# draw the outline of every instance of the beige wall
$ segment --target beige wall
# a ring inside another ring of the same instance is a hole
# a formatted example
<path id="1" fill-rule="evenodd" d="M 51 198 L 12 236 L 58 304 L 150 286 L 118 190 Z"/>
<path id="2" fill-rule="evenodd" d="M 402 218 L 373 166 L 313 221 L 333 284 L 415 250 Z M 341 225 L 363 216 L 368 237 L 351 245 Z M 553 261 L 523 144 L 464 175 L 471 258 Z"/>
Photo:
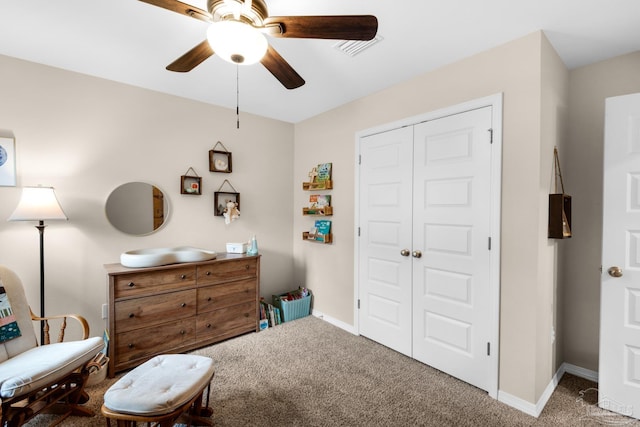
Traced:
<path id="1" fill-rule="evenodd" d="M 106 302 L 106 279 L 103 263 L 119 262 L 120 252 L 139 248 L 189 245 L 225 252 L 225 242 L 246 241 L 256 232 L 261 255 L 261 292 L 266 296 L 289 289 L 293 273 L 291 212 L 292 198 L 290 190 L 293 160 L 293 124 L 286 123 L 241 113 L 241 128 L 237 131 L 234 111 L 10 58 L 0 56 L 0 133 L 16 136 L 18 186 L 53 185 L 69 222 L 49 222 L 45 232 L 47 313 L 78 312 L 88 317 L 93 333 L 102 334 L 101 305 Z M 104 204 L 110 192 L 118 185 L 131 180 L 147 181 L 163 189 L 169 200 L 170 216 L 167 225 L 157 233 L 144 237 L 132 237 L 115 230 L 105 219 Z M 24 282 L 32 308 L 39 308 L 38 234 L 32 223 L 6 222 L 20 198 L 20 188 L 0 186 L 0 262 L 16 270 Z M 241 195 L 241 219 L 225 227 L 224 218 L 213 216 L 213 194 L 223 182 L 226 178 Z M 220 139 L 233 156 L 233 174 L 208 172 L 208 152 Z M 180 195 L 180 177 L 192 166 L 203 179 L 203 196 Z"/>
<path id="2" fill-rule="evenodd" d="M 528 36 L 366 97 L 296 125 L 296 143 L 294 175 L 294 235 L 308 229 L 308 221 L 298 213 L 308 196 L 299 188 L 309 169 L 319 162 L 334 162 L 333 221 L 335 243 L 330 246 L 317 245 L 293 238 L 297 281 L 308 285 L 315 293 L 314 308 L 326 315 L 350 325 L 354 324 L 354 176 L 356 172 L 354 135 L 358 131 L 500 92 L 504 93 L 503 136 L 501 318 L 500 390 L 530 402 L 535 402 L 552 377 L 551 327 L 554 313 L 554 243 L 547 243 L 546 235 L 548 176 L 552 160 L 553 145 L 559 140 L 558 115 L 546 113 L 549 108 L 556 112 L 563 109 L 566 71 L 541 32 Z M 541 144 L 542 134 L 553 137 Z M 543 87 L 541 80 L 550 80 Z"/>
<path id="3" fill-rule="evenodd" d="M 562 247 L 565 286 L 563 297 L 564 361 L 594 371 L 598 371 L 599 333 L 601 244 L 602 212 L 602 168 L 604 125 L 604 100 L 608 97 L 640 92 L 640 51 L 572 70 L 570 74 L 569 127 L 570 138 L 563 162 L 566 166 L 563 170 L 568 193 L 572 195 L 572 225 L 574 237 Z"/>
<path id="4" fill-rule="evenodd" d="M 562 268 L 558 260 L 558 247 L 565 242 L 547 238 L 548 222 L 548 198 L 550 193 L 555 193 L 553 162 L 554 147 L 558 148 L 560 159 L 564 160 L 565 147 L 567 142 L 567 126 L 569 78 L 569 72 L 560 58 L 545 37 L 543 43 L 541 62 L 541 131 L 539 169 L 539 206 L 538 245 L 540 254 L 538 280 L 536 348 L 537 360 L 536 396 L 541 396 L 553 376 L 563 362 L 561 353 L 562 341 L 558 319 L 560 315 L 559 292 L 564 284 L 557 279 Z"/>

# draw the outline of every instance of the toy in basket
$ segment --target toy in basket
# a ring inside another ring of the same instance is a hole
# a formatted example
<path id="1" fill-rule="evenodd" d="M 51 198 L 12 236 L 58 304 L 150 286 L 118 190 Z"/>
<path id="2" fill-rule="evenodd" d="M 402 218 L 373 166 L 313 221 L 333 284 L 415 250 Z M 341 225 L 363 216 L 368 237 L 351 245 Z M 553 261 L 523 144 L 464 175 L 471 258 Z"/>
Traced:
<path id="1" fill-rule="evenodd" d="M 310 309 L 312 294 L 309 289 L 300 287 L 299 289 L 278 295 L 273 295 L 273 305 L 279 308 L 282 321 L 285 322 L 308 316 L 310 313 Z"/>

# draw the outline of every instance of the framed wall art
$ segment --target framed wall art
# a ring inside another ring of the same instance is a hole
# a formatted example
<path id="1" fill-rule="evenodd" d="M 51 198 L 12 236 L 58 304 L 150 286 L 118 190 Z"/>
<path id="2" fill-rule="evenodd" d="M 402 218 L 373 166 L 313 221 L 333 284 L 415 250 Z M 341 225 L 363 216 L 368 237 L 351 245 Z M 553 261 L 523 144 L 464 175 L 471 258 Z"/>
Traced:
<path id="1" fill-rule="evenodd" d="M 185 175 L 181 176 L 181 194 L 201 195 L 202 182 L 202 178 L 198 175 L 192 167 L 189 167 Z M 194 174 L 189 176 L 189 171 L 190 171 Z"/>
<path id="2" fill-rule="evenodd" d="M 209 151 L 209 169 L 211 172 L 215 172 L 232 173 L 232 153 L 228 151 L 224 145 L 219 141 L 218 141 L 212 150 Z M 220 146 L 223 149 L 216 149 Z"/>
<path id="3" fill-rule="evenodd" d="M 240 209 L 240 195 L 230 183 L 225 179 L 223 183 L 218 190 L 219 191 L 214 192 L 214 211 L 215 216 L 224 216 L 225 212 L 228 210 L 231 203 L 235 209 L 239 211 Z M 222 191 L 226 183 L 230 187 L 232 191 Z"/>
<path id="4" fill-rule="evenodd" d="M 15 144 L 14 138 L 0 137 L 0 186 L 16 186 L 16 167 Z"/>

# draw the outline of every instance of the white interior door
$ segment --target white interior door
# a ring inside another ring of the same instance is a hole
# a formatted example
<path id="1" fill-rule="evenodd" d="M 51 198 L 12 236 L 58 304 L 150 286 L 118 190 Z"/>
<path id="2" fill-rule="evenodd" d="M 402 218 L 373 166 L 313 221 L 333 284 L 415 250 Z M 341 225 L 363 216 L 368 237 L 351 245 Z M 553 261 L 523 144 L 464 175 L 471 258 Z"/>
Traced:
<path id="1" fill-rule="evenodd" d="M 361 159 L 359 196 L 360 216 L 359 220 L 360 236 L 358 240 L 359 250 L 359 333 L 406 355 L 411 355 L 411 283 L 411 258 L 402 254 L 411 250 L 412 232 L 412 181 L 413 127 L 406 127 L 362 138 L 360 142 L 360 153 Z"/>
<path id="2" fill-rule="evenodd" d="M 606 99 L 603 205 L 603 232 L 600 339 L 599 362 L 599 404 L 602 408 L 640 419 L 640 93 Z"/>
<path id="3" fill-rule="evenodd" d="M 422 253 L 413 260 L 413 357 L 482 389 L 488 390 L 491 372 L 488 348 L 491 338 L 490 246 L 491 154 L 491 133 L 492 107 L 485 107 L 417 125 L 414 131 L 414 192 L 413 249 Z"/>

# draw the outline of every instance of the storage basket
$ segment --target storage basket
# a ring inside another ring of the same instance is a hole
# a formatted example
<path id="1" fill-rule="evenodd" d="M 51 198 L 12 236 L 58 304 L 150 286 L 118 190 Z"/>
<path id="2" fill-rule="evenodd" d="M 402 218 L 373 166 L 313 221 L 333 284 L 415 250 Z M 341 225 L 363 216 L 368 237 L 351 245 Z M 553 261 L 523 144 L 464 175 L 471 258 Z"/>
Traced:
<path id="1" fill-rule="evenodd" d="M 101 366 L 96 366 L 96 369 L 89 369 L 89 375 L 87 381 L 85 385 L 88 386 L 92 386 L 98 384 L 106 379 L 108 367 L 109 358 L 105 356 L 105 361 Z M 91 361 L 88 366 L 92 364 Z"/>
<path id="2" fill-rule="evenodd" d="M 299 299 L 291 300 L 283 300 L 282 298 L 287 296 L 289 294 L 299 292 L 297 291 L 293 291 L 288 293 L 284 293 L 279 295 L 273 295 L 273 305 L 279 308 L 281 315 L 281 321 L 286 322 L 308 316 L 310 313 L 310 308 L 312 296 L 311 290 L 308 295 Z"/>

